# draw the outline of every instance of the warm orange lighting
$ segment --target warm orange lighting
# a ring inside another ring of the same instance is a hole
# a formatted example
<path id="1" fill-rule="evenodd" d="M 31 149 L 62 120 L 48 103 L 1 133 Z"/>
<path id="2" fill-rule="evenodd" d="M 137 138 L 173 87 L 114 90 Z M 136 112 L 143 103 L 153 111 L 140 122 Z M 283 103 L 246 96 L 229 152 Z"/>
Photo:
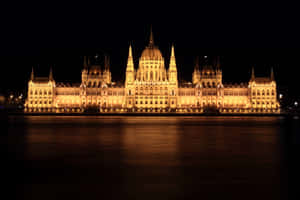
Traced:
<path id="1" fill-rule="evenodd" d="M 139 66 L 135 70 L 133 59 L 132 47 L 130 45 L 127 63 L 125 85 L 119 85 L 111 81 L 111 73 L 109 67 L 109 61 L 106 57 L 103 71 L 99 65 L 94 65 L 90 63 L 89 59 L 84 58 L 84 67 L 82 71 L 82 76 L 81 84 L 75 85 L 55 83 L 51 70 L 48 78 L 34 77 L 33 70 L 28 85 L 28 91 L 25 106 L 25 112 L 50 112 L 61 113 L 70 112 L 79 113 L 90 110 L 102 113 L 164 113 L 168 112 L 177 113 L 202 113 L 208 110 L 214 110 L 223 113 L 239 113 L 243 114 L 254 113 L 280 113 L 280 107 L 277 97 L 276 83 L 274 79 L 273 70 L 270 77 L 259 78 L 255 77 L 253 69 L 250 82 L 242 84 L 223 84 L 222 79 L 222 71 L 219 65 L 213 66 L 206 64 L 201 69 L 197 63 L 192 76 L 193 82 L 178 84 L 177 69 L 174 46 L 171 47 L 171 54 L 168 71 L 165 66 L 165 60 L 158 47 L 154 45 L 153 34 L 151 33 L 149 44 L 142 53 L 139 62 Z"/>

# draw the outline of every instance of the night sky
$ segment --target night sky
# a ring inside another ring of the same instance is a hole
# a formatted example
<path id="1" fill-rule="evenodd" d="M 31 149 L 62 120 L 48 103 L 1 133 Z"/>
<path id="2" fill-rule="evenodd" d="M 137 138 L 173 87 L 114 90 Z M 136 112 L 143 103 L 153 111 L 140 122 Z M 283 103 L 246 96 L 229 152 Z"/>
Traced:
<path id="1" fill-rule="evenodd" d="M 94 56 L 99 53 L 100 62 L 103 54 L 108 54 L 111 59 L 111 68 L 113 81 L 124 81 L 125 73 L 129 43 L 133 45 L 133 54 L 136 68 L 142 51 L 148 43 L 150 27 L 152 24 L 155 43 L 160 49 L 166 60 L 167 68 L 172 44 L 174 42 L 179 79 L 191 81 L 196 56 L 207 55 L 222 55 L 222 66 L 224 82 L 249 82 L 251 67 L 255 66 L 256 76 L 270 76 L 270 66 L 274 68 L 276 79 L 280 88 L 288 88 L 291 95 L 299 95 L 297 83 L 299 63 L 300 44 L 299 33 L 297 29 L 299 15 L 294 5 L 257 4 L 233 5 L 204 5 L 167 5 L 158 4 L 148 5 L 127 4 L 107 5 L 102 3 L 85 5 L 73 3 L 59 4 L 31 5 L 27 3 L 23 5 L 4 5 L 5 11 L 2 18 L 2 41 L 0 47 L 1 62 L 0 93 L 25 90 L 33 65 L 36 76 L 47 76 L 49 72 L 49 65 L 53 65 L 54 78 L 58 82 L 80 82 L 82 65 L 83 55 Z"/>

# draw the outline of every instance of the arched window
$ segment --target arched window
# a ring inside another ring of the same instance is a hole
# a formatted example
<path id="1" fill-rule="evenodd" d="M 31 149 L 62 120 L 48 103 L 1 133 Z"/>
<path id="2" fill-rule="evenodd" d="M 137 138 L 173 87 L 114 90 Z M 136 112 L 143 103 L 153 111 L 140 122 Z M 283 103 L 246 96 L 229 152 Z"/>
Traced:
<path id="1" fill-rule="evenodd" d="M 150 80 L 153 80 L 153 72 L 151 70 L 150 75 Z"/>

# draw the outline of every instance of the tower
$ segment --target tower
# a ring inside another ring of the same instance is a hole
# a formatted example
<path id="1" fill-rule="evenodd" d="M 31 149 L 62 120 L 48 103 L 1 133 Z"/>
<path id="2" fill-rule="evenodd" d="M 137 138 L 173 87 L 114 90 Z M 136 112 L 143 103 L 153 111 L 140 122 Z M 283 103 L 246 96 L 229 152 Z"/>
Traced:
<path id="1" fill-rule="evenodd" d="M 104 65 L 103 80 L 104 82 L 109 84 L 110 82 L 111 84 L 111 78 L 110 65 L 110 61 L 108 56 L 106 55 L 105 54 L 104 61 Z"/>
<path id="2" fill-rule="evenodd" d="M 217 82 L 218 84 L 222 84 L 222 77 L 221 62 L 221 56 L 217 56 L 216 59 L 216 74 Z"/>
<path id="3" fill-rule="evenodd" d="M 134 66 L 132 52 L 132 48 L 130 44 L 129 49 L 128 58 L 127 62 L 126 73 L 126 80 L 125 84 L 126 86 L 132 84 L 133 84 L 134 80 Z"/>
<path id="4" fill-rule="evenodd" d="M 32 69 L 30 79 L 32 82 L 34 79 L 34 70 L 32 66 Z"/>
<path id="5" fill-rule="evenodd" d="M 88 71 L 87 56 L 84 56 L 83 67 L 82 74 L 81 78 L 82 76 L 82 84 L 86 84 L 88 72 Z"/>
<path id="6" fill-rule="evenodd" d="M 49 81 L 53 81 L 54 80 L 53 77 L 52 67 L 50 66 L 49 79 Z"/>
<path id="7" fill-rule="evenodd" d="M 254 81 L 255 80 L 255 76 L 254 67 L 252 67 L 251 76 L 251 81 Z"/>
<path id="8" fill-rule="evenodd" d="M 271 71 L 270 77 L 272 81 L 275 81 L 273 68 L 272 66 Z"/>
<path id="9" fill-rule="evenodd" d="M 177 77 L 177 72 L 176 61 L 174 49 L 174 45 L 172 45 L 171 52 L 170 62 L 169 67 L 168 74 L 169 72 L 169 83 L 174 84 L 176 84 L 176 86 L 178 82 Z"/>
<path id="10" fill-rule="evenodd" d="M 195 61 L 195 65 L 192 79 L 193 80 L 193 84 L 197 84 L 200 80 L 200 73 L 199 60 L 199 56 L 197 56 Z"/>

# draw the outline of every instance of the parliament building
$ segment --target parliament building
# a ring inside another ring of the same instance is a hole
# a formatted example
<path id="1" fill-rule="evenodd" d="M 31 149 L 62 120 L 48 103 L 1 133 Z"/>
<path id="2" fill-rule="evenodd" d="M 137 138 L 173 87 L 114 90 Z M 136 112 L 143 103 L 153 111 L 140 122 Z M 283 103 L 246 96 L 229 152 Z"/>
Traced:
<path id="1" fill-rule="evenodd" d="M 253 68 L 249 83 L 233 84 L 224 84 L 222 80 L 222 72 L 219 59 L 213 64 L 206 62 L 200 65 L 196 62 L 192 78 L 192 82 L 184 83 L 179 83 L 177 69 L 174 46 L 171 47 L 171 55 L 168 67 L 166 70 L 165 60 L 160 50 L 154 43 L 152 31 L 151 30 L 149 43 L 143 51 L 139 59 L 138 69 L 134 65 L 131 45 L 129 48 L 125 79 L 125 83 L 118 84 L 112 81 L 110 69 L 109 59 L 105 57 L 104 67 L 97 64 L 91 64 L 90 58 L 85 56 L 81 77 L 81 83 L 77 84 L 68 84 L 58 83 L 54 80 L 51 68 L 48 77 L 35 77 L 33 69 L 28 84 L 28 92 L 25 104 L 25 112 L 32 113 L 82 113 L 86 112 L 113 113 L 185 113 L 198 114 L 210 112 L 217 113 L 256 114 L 254 113 L 280 113 L 280 105 L 277 99 L 276 83 L 272 69 L 269 77 L 256 77 Z M 207 56 L 203 57 L 207 60 Z"/>

